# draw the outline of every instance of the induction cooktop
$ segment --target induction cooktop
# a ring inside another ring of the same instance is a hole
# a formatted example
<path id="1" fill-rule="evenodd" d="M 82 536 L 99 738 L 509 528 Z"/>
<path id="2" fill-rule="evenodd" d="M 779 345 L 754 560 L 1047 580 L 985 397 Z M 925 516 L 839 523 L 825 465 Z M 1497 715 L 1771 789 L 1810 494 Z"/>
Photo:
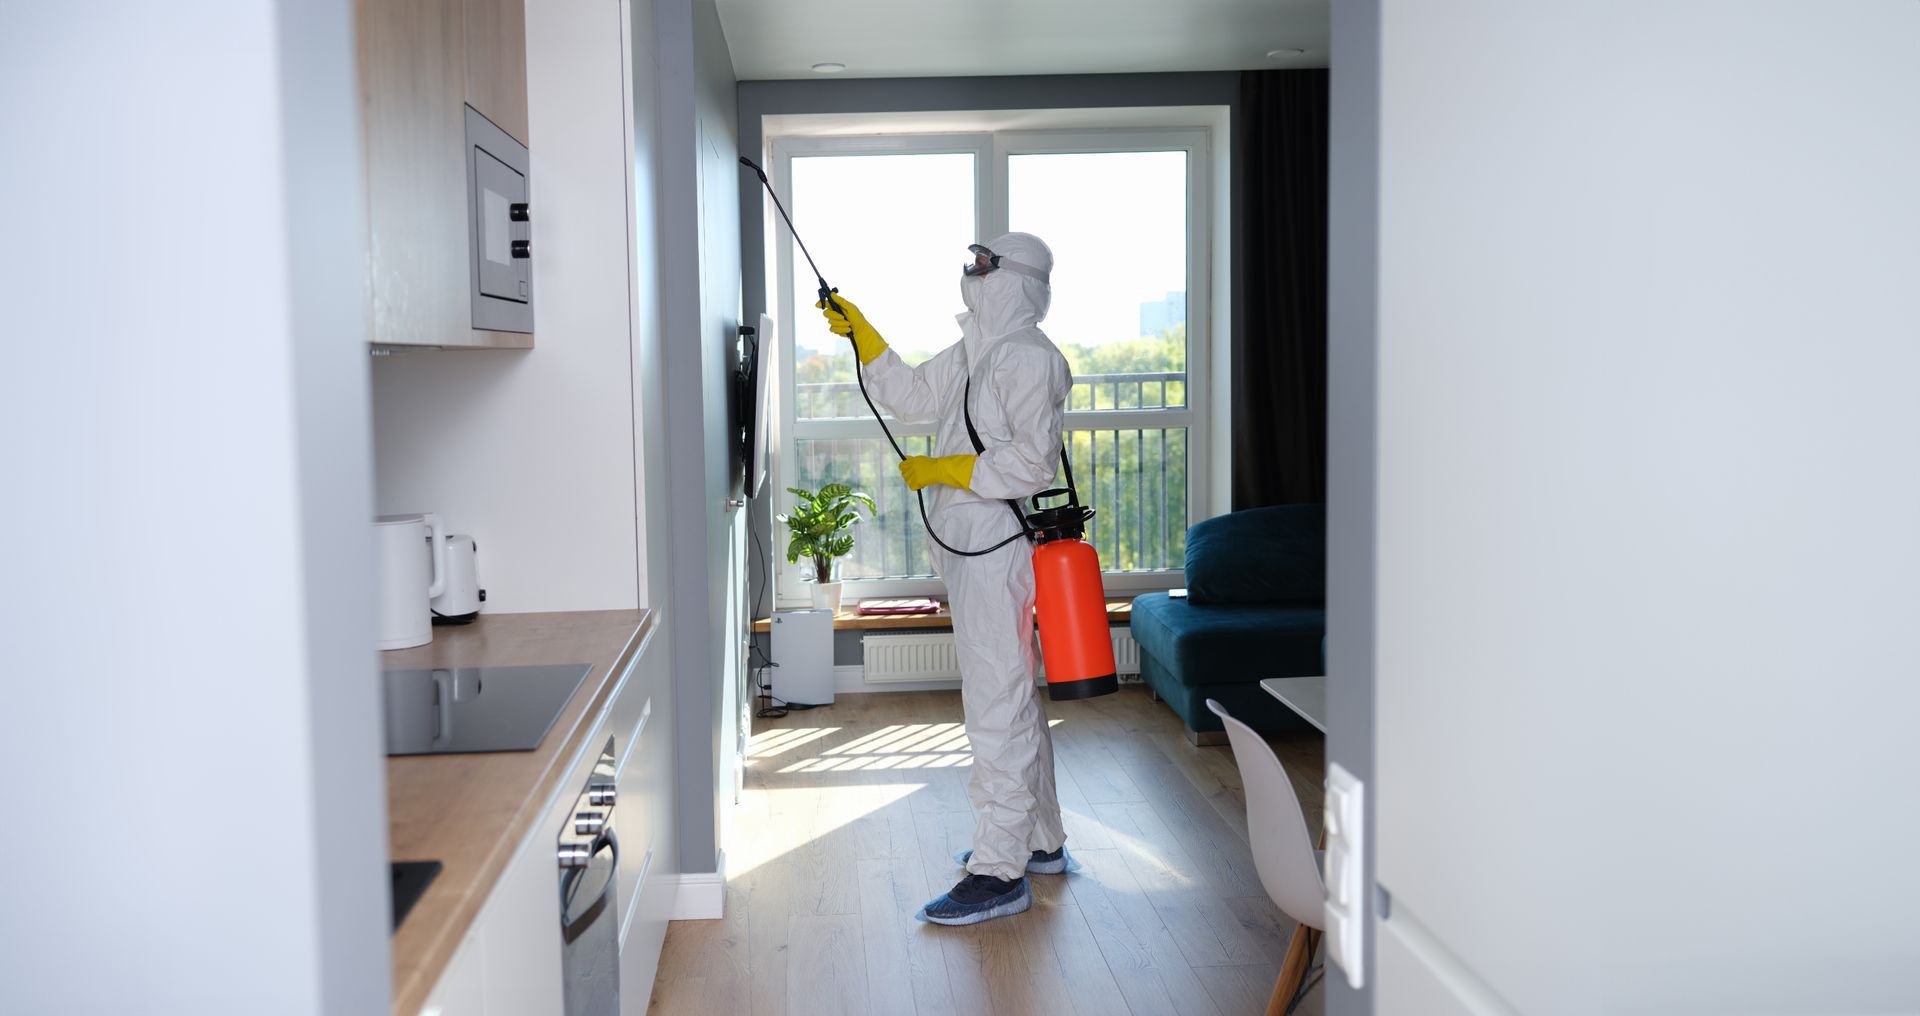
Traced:
<path id="1" fill-rule="evenodd" d="M 397 670 L 384 672 L 387 755 L 521 751 L 535 750 L 592 667 L 585 664 Z"/>
<path id="2" fill-rule="evenodd" d="M 390 863 L 392 928 L 396 931 L 411 909 L 442 869 L 441 861 L 404 861 Z"/>

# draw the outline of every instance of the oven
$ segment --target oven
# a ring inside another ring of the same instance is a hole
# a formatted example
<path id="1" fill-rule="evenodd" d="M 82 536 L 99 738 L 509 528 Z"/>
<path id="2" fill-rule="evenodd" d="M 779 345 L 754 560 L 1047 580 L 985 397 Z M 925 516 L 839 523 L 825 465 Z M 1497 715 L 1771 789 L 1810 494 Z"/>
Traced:
<path id="1" fill-rule="evenodd" d="M 567 1016 L 619 1016 L 620 911 L 617 899 L 621 852 L 614 828 L 617 771 L 614 740 L 608 738 L 557 839 L 559 922 L 563 964 L 564 1012 Z"/>

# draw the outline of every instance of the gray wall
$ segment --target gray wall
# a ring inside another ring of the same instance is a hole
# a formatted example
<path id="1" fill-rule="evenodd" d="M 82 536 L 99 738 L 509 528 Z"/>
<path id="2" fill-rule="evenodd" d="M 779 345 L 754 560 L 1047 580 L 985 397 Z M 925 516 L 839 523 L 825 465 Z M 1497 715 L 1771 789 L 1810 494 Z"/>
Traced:
<path id="1" fill-rule="evenodd" d="M 1329 133 L 1328 547 L 1327 580 L 1328 762 L 1339 764 L 1372 787 L 1374 778 L 1374 683 L 1376 463 L 1375 441 L 1377 209 L 1379 52 L 1377 2 L 1333 4 Z M 1331 968 L 1325 979 L 1329 1016 L 1359 1016 L 1373 1012 L 1373 979 L 1369 975 L 1362 989 L 1353 989 Z M 1365 928 L 1365 956 L 1374 956 L 1372 923 Z M 1368 838 L 1364 864 L 1371 873 L 1375 843 Z M 1367 796 L 1367 828 L 1373 828 L 1373 796 Z"/>
<path id="2" fill-rule="evenodd" d="M 652 13 L 656 89 L 655 210 L 659 241 L 657 265 L 637 265 L 639 272 L 658 271 L 662 460 L 666 471 L 647 475 L 643 483 L 665 487 L 665 511 L 670 534 L 663 597 L 674 657 L 678 843 L 683 871 L 708 872 L 717 869 L 723 803 L 731 800 L 739 670 L 741 560 L 739 514 L 725 503 L 733 490 L 729 430 L 729 390 L 739 319 L 739 238 L 734 79 L 723 33 L 712 0 L 656 0 Z"/>
<path id="3" fill-rule="evenodd" d="M 1237 113 L 1239 73 L 1235 72 L 1206 73 L 771 81 L 749 81 L 739 83 L 738 151 L 764 163 L 764 115 L 823 113 L 875 113 L 1222 105 Z M 766 308 L 764 197 L 760 182 L 750 173 L 742 172 L 739 187 L 741 271 L 741 302 L 745 320 L 754 321 Z M 750 506 L 750 520 L 766 554 L 773 555 L 786 544 L 773 538 L 771 505 L 779 492 L 770 481 L 764 495 Z M 762 615 L 773 603 L 770 565 L 756 553 L 748 570 L 750 601 Z M 857 640 L 851 661 L 842 660 L 841 643 L 836 643 L 836 662 L 859 662 Z"/>
<path id="4" fill-rule="evenodd" d="M 377 670 L 364 591 L 373 585 L 357 87 L 349 0 L 236 0 L 217 9 L 143 4 L 9 5 L 0 39 L 0 92 L 11 97 L 0 190 L 15 197 L 7 227 L 11 303 L 6 366 L 1 375 L 0 626 L 0 805 L 5 902 L 0 908 L 0 1010 L 24 1013 L 371 1013 L 389 1008 L 386 830 Z"/>

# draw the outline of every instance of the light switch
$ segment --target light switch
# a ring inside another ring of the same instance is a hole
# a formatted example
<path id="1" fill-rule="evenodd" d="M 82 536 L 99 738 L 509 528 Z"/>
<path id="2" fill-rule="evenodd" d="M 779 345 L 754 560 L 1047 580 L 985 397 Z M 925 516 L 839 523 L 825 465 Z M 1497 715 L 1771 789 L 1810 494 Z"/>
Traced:
<path id="1" fill-rule="evenodd" d="M 1349 985 L 1358 990 L 1364 983 L 1363 933 L 1365 925 L 1364 856 L 1364 784 L 1336 762 L 1328 767 L 1324 817 L 1326 840 L 1324 879 L 1327 885 L 1326 932 L 1329 959 L 1344 971 Z"/>
<path id="2" fill-rule="evenodd" d="M 1325 879 L 1329 905 L 1345 911 L 1351 909 L 1351 888 L 1347 872 L 1351 865 L 1351 861 L 1345 849 L 1329 849 L 1325 855 Z"/>
<path id="3" fill-rule="evenodd" d="M 1346 933 L 1348 918 L 1330 908 L 1326 918 L 1326 926 L 1324 930 L 1324 940 L 1326 944 L 1328 960 L 1335 965 L 1344 969 L 1349 964 L 1346 952 L 1348 937 Z"/>

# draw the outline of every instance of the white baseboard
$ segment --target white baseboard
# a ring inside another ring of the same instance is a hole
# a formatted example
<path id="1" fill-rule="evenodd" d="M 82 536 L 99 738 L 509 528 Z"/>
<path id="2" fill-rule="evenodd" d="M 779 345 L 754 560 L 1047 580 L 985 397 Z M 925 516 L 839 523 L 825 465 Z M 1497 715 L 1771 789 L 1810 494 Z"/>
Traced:
<path id="1" fill-rule="evenodd" d="M 723 850 L 719 858 L 719 870 L 714 872 L 683 873 L 678 876 L 670 920 L 712 920 L 724 917 L 725 882 L 724 878 L 725 858 Z"/>

